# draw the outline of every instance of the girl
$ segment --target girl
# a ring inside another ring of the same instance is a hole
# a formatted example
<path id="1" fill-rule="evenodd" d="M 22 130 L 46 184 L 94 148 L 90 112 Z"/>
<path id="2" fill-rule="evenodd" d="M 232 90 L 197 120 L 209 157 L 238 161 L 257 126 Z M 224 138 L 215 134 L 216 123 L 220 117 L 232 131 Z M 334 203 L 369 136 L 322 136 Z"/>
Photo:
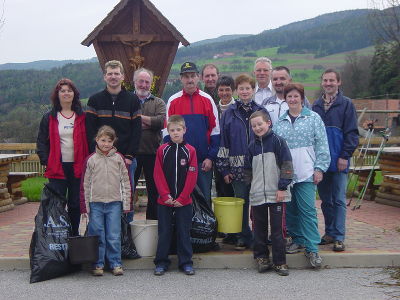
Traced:
<path id="1" fill-rule="evenodd" d="M 94 153 L 89 156 L 85 164 L 82 176 L 83 180 L 81 187 L 81 212 L 86 217 L 89 212 L 88 235 L 99 235 L 99 260 L 94 264 L 93 275 L 98 276 L 102 276 L 106 256 L 113 275 L 123 275 L 121 256 L 121 201 L 123 207 L 124 213 L 129 211 L 131 195 L 131 186 L 127 167 L 123 156 L 113 146 L 117 138 L 114 130 L 108 126 L 102 126 L 99 130 L 95 139 L 97 145 Z"/>

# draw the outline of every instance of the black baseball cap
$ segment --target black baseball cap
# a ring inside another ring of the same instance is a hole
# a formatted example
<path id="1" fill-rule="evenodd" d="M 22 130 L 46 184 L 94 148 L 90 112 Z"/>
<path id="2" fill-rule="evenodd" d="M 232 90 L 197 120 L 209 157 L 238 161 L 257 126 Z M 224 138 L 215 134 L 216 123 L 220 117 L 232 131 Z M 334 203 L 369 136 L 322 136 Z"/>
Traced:
<path id="1" fill-rule="evenodd" d="M 192 72 L 199 73 L 199 72 L 196 65 L 192 62 L 186 62 L 182 64 L 181 69 L 180 75 L 184 74 L 182 73 L 187 73 Z"/>

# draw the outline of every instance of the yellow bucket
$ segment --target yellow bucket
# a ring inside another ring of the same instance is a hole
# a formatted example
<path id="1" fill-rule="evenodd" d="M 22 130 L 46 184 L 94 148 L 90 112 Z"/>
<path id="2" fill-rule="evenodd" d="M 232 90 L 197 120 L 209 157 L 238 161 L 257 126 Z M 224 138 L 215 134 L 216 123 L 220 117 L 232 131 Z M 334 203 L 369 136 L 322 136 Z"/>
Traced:
<path id="1" fill-rule="evenodd" d="M 244 200 L 240 198 L 230 197 L 220 197 L 212 199 L 214 206 L 214 212 L 218 222 L 218 232 L 227 233 L 237 233 L 242 231 L 242 226 L 243 208 Z"/>

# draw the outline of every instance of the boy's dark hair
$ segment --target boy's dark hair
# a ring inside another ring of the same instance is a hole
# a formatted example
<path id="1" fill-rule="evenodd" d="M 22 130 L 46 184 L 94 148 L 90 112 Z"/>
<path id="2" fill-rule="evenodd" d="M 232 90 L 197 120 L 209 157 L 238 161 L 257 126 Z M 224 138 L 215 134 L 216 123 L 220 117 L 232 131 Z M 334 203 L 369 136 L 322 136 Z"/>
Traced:
<path id="1" fill-rule="evenodd" d="M 255 82 L 254 78 L 253 78 L 247 74 L 243 74 L 236 77 L 235 82 L 235 89 L 237 89 L 239 84 L 245 83 L 249 83 L 251 85 L 252 89 L 255 89 Z"/>
<path id="2" fill-rule="evenodd" d="M 286 99 L 287 94 L 294 90 L 298 91 L 299 92 L 303 103 L 305 98 L 304 87 L 302 84 L 298 83 L 289 83 L 284 89 L 284 98 Z"/>
<path id="3" fill-rule="evenodd" d="M 339 72 L 331 68 L 326 70 L 322 73 L 321 78 L 322 80 L 323 75 L 327 74 L 328 73 L 334 73 L 336 76 L 337 81 L 341 81 L 341 77 Z"/>
<path id="4" fill-rule="evenodd" d="M 180 115 L 171 115 L 168 119 L 167 124 L 167 128 L 169 128 L 169 125 L 172 124 L 176 124 L 180 125 L 185 128 L 186 127 L 184 118 Z"/>
<path id="5" fill-rule="evenodd" d="M 227 86 L 231 87 L 231 88 L 233 92 L 235 88 L 235 84 L 233 78 L 230 76 L 223 76 L 219 78 L 216 84 L 217 91 L 220 86 Z"/>
<path id="6" fill-rule="evenodd" d="M 113 128 L 109 126 L 105 125 L 104 125 L 100 127 L 96 135 L 96 139 L 103 137 L 101 136 L 105 136 L 109 137 L 114 143 L 117 139 L 117 136 Z"/>
<path id="7" fill-rule="evenodd" d="M 267 113 L 261 110 L 259 110 L 254 112 L 253 112 L 250 117 L 249 120 L 251 120 L 257 117 L 262 117 L 262 119 L 266 122 L 271 121 L 270 115 Z"/>

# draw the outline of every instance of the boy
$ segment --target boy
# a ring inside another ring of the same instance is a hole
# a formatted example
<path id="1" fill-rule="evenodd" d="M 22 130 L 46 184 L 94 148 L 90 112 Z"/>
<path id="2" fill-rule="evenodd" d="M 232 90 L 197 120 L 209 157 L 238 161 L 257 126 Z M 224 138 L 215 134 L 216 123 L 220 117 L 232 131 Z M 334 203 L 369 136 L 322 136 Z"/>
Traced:
<path id="1" fill-rule="evenodd" d="M 271 128 L 271 120 L 268 114 L 264 111 L 256 111 L 250 117 L 250 125 L 256 137 L 249 145 L 249 158 L 252 169 L 251 176 L 247 176 L 249 181 L 251 177 L 250 202 L 252 209 L 254 232 L 254 246 L 253 250 L 259 272 L 261 273 L 273 268 L 280 276 L 287 276 L 289 273 L 286 263 L 285 244 L 283 233 L 283 224 L 285 213 L 285 202 L 291 201 L 290 192 L 286 190 L 293 177 L 293 168 L 291 154 L 285 140 L 274 133 Z M 271 263 L 269 257 L 269 252 L 266 241 L 268 236 L 268 214 L 270 216 L 270 220 L 272 247 L 273 265 Z"/>
<path id="2" fill-rule="evenodd" d="M 195 187 L 198 173 L 196 152 L 194 148 L 183 140 L 186 129 L 185 122 L 182 116 L 178 115 L 173 115 L 168 118 L 167 129 L 171 141 L 160 146 L 157 151 L 154 172 L 154 179 L 159 194 L 158 203 L 158 243 L 156 256 L 154 262 L 156 266 L 154 272 L 155 275 L 164 275 L 168 268 L 170 263 L 168 256 L 172 235 L 172 224 L 174 212 L 175 212 L 175 223 L 177 234 L 177 251 L 179 267 L 186 275 L 194 275 L 190 234 L 192 219 L 192 200 L 190 195 Z"/>

